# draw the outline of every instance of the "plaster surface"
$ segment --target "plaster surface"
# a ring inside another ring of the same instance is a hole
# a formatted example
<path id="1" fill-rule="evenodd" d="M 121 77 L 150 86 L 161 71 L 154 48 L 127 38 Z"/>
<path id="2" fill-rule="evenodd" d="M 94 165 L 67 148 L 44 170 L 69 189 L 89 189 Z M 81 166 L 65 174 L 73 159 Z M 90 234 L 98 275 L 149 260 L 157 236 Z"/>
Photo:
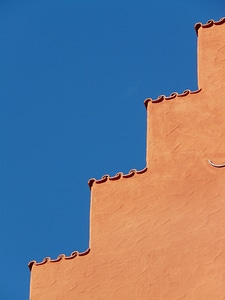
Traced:
<path id="1" fill-rule="evenodd" d="M 176 300 L 186 299 L 191 300 L 225 300 L 225 167 L 218 168 L 211 165 L 208 160 L 216 164 L 225 164 L 225 143 L 223 143 L 225 128 L 225 103 L 224 99 L 225 65 L 225 25 L 223 21 L 221 24 L 208 27 L 198 26 L 198 57 L 199 91 L 159 98 L 156 102 L 146 99 L 147 115 L 147 146 L 146 169 L 139 172 L 132 172 L 127 175 L 119 174 L 113 178 L 105 177 L 103 179 L 90 181 L 91 191 L 90 232 L 90 251 L 80 255 L 75 254 L 68 258 L 60 257 L 57 261 L 47 260 L 40 263 L 32 262 L 30 266 L 31 270 L 31 283 L 30 300 L 37 300 L 72 300 L 76 299 L 113 300 L 117 299 Z"/>

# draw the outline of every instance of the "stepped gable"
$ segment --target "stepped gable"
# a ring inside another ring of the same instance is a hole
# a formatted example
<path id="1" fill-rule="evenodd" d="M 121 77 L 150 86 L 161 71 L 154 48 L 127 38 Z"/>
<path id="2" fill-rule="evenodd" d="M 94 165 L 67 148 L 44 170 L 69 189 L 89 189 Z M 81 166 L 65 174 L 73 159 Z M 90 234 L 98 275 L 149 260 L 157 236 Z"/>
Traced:
<path id="1" fill-rule="evenodd" d="M 109 177 L 111 176 L 107 174 L 103 176 L 101 177 L 103 178 L 96 180 L 98 179 L 92 178 L 87 182 L 91 190 L 91 188 L 94 183 L 101 184 L 99 183 L 103 183 L 109 180 L 117 180 L 121 178 L 128 178 L 132 177 L 136 174 L 141 174 L 147 171 L 147 167 L 143 168 L 145 169 L 139 170 L 134 169 L 130 170 L 128 174 L 123 174 L 123 172 L 118 172 L 115 176 Z"/>
<path id="2" fill-rule="evenodd" d="M 28 264 L 28 266 L 31 272 L 31 270 L 33 265 L 39 266 L 44 264 L 48 262 L 52 263 L 61 261 L 63 259 L 67 260 L 72 259 L 78 256 L 82 256 L 86 255 L 90 252 L 90 248 L 87 249 L 87 250 L 83 252 L 73 251 L 70 256 L 66 256 L 65 254 L 60 254 L 56 259 L 52 259 L 49 257 L 45 257 L 42 262 L 37 262 L 34 260 L 30 261 Z"/>
<path id="3" fill-rule="evenodd" d="M 195 29 L 198 36 L 198 30 L 200 27 L 204 28 L 208 28 L 213 26 L 214 25 L 220 25 L 224 23 L 225 21 L 225 17 L 221 18 L 219 21 L 209 20 L 207 23 L 203 24 L 200 22 L 196 23 L 194 26 Z"/>
<path id="4" fill-rule="evenodd" d="M 91 190 L 89 236 L 89 249 L 83 253 L 72 252 L 70 256 L 60 255 L 55 259 L 45 257 L 42 262 L 30 261 L 29 266 L 31 271 L 30 300 L 55 299 L 69 300 L 104 299 L 110 300 L 121 299 L 165 299 L 169 300 L 180 299 L 209 299 L 224 300 L 225 290 L 224 280 L 225 250 L 225 209 L 224 205 L 225 193 L 225 164 L 216 164 L 224 161 L 225 145 L 222 141 L 224 135 L 225 121 L 224 99 L 225 79 L 225 26 L 213 26 L 225 23 L 225 18 L 217 22 L 211 21 L 204 25 L 200 23 L 196 24 L 196 32 L 200 27 L 212 29 L 200 29 L 198 33 L 198 87 L 203 88 L 196 91 L 187 90 L 182 93 L 173 93 L 169 96 L 160 96 L 154 100 L 150 98 L 145 100 L 145 105 L 148 110 L 147 119 L 146 168 L 141 171 L 131 170 L 128 174 L 118 173 L 114 176 L 105 175 L 100 179 L 91 178 L 88 183 Z M 149 101 L 160 104 L 155 107 L 148 105 Z M 175 99 L 180 98 L 175 101 L 163 103 L 158 102 Z M 118 182 L 107 182 L 107 181 L 122 179 Z M 85 256 L 81 259 L 72 259 L 78 256 Z M 95 186 L 105 182 L 105 185 Z M 150 164 L 151 172 L 147 168 Z"/>
<path id="5" fill-rule="evenodd" d="M 171 93 L 170 96 L 161 95 L 156 99 L 153 100 L 152 98 L 148 98 L 144 100 L 144 104 L 146 108 L 146 110 L 149 102 L 156 103 L 158 103 L 163 101 L 166 100 L 170 100 L 180 97 L 184 97 L 190 94 L 196 94 L 200 92 L 202 90 L 200 89 L 199 89 L 195 91 L 187 90 L 185 90 L 180 94 L 176 92 Z"/>

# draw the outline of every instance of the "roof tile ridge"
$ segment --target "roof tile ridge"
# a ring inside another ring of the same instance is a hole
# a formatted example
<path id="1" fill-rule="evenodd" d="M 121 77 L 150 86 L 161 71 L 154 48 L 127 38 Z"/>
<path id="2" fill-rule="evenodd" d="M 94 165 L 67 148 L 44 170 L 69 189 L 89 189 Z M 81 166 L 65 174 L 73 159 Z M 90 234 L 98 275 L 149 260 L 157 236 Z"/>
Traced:
<path id="1" fill-rule="evenodd" d="M 145 169 L 139 170 L 134 169 L 130 170 L 127 174 L 125 174 L 122 172 L 118 172 L 116 175 L 112 176 L 111 176 L 107 174 L 105 175 L 100 179 L 91 178 L 88 182 L 88 184 L 91 190 L 92 185 L 95 183 L 99 184 L 105 182 L 109 180 L 117 180 L 121 178 L 129 178 L 135 175 L 136 174 L 141 174 L 147 171 L 147 167 L 143 168 Z"/>
<path id="2" fill-rule="evenodd" d="M 87 249 L 87 250 L 83 252 L 73 251 L 70 256 L 66 256 L 65 254 L 60 254 L 56 259 L 52 259 L 49 257 L 45 257 L 41 262 L 37 262 L 34 260 L 33 260 L 28 263 L 28 266 L 31 272 L 33 265 L 39 266 L 44 264 L 48 262 L 52 263 L 61 261 L 63 259 L 67 260 L 72 259 L 78 256 L 83 256 L 87 255 L 90 251 L 90 248 Z"/>
<path id="3" fill-rule="evenodd" d="M 213 26 L 214 25 L 220 25 L 224 23 L 225 23 L 225 17 L 221 18 L 220 20 L 216 21 L 212 20 L 212 19 L 207 21 L 207 23 L 203 24 L 200 22 L 196 23 L 194 26 L 195 29 L 198 36 L 198 30 L 200 27 L 204 28 L 208 28 Z"/>
<path id="4" fill-rule="evenodd" d="M 144 100 L 144 104 L 147 110 L 147 106 L 149 102 L 156 103 L 162 102 L 162 101 L 166 100 L 170 100 L 180 97 L 184 97 L 190 94 L 196 94 L 200 92 L 201 91 L 201 87 L 200 89 L 193 91 L 192 91 L 189 89 L 185 90 L 181 93 L 180 94 L 176 92 L 171 93 L 170 96 L 161 95 L 156 99 L 148 98 Z"/>

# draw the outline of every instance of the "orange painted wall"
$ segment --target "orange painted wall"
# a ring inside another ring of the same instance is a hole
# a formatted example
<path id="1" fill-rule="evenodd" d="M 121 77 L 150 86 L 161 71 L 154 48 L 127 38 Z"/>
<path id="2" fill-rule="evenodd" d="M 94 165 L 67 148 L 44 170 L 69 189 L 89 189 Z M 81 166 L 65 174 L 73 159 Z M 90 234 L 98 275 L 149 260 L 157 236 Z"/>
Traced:
<path id="1" fill-rule="evenodd" d="M 137 172 L 133 171 L 129 174 L 119 174 L 114 177 L 104 177 L 99 180 L 91 180 L 90 250 L 83 254 L 74 253 L 69 257 L 58 257 L 56 261 L 45 259 L 40 263 L 30 262 L 31 274 L 30 300 L 40 300 L 105 299 L 109 300 L 122 299 L 162 300 L 195 299 L 201 300 L 224 299 L 225 293 L 225 168 L 216 168 L 207 161 L 211 160 L 217 164 L 225 163 L 225 143 L 223 143 L 225 128 L 225 20 L 202 25 L 198 23 L 196 27 L 198 35 L 198 59 L 199 91 L 158 98 L 155 102 L 150 99 L 145 100 L 147 111 L 147 169 Z"/>

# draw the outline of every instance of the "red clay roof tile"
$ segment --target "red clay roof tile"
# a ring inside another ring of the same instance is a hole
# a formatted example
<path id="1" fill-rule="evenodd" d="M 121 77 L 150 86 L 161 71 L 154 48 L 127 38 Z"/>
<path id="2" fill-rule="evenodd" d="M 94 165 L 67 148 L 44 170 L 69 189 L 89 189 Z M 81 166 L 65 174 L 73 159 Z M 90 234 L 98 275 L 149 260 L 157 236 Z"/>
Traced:
<path id="1" fill-rule="evenodd" d="M 69 260 L 67 259 L 72 259 L 78 256 L 82 256 L 86 255 L 90 252 L 90 248 L 89 248 L 85 251 L 80 253 L 77 251 L 72 252 L 70 256 L 66 256 L 65 254 L 60 254 L 56 259 L 52 259 L 49 257 L 45 257 L 42 262 L 37 262 L 34 260 L 30 261 L 28 264 L 28 266 L 31 272 L 31 270 L 33 265 L 35 264 L 37 266 L 42 265 L 48 262 L 52 263 L 53 262 L 58 262 L 62 260 L 62 259 Z"/>
<path id="2" fill-rule="evenodd" d="M 198 30 L 200 27 L 204 28 L 208 28 L 213 26 L 214 25 L 220 25 L 224 23 L 225 21 L 225 17 L 221 18 L 219 21 L 209 20 L 207 23 L 203 24 L 200 22 L 196 23 L 194 26 L 195 29 L 198 36 Z"/>
<path id="3" fill-rule="evenodd" d="M 178 97 L 184 97 L 190 94 L 195 94 L 200 92 L 202 90 L 200 89 L 199 89 L 195 91 L 188 90 L 182 91 L 184 92 L 180 94 L 176 92 L 174 92 L 169 96 L 161 95 L 156 99 L 153 100 L 152 98 L 148 98 L 144 100 L 144 104 L 147 110 L 147 106 L 149 102 L 155 103 L 162 102 L 164 100 L 171 100 Z"/>

